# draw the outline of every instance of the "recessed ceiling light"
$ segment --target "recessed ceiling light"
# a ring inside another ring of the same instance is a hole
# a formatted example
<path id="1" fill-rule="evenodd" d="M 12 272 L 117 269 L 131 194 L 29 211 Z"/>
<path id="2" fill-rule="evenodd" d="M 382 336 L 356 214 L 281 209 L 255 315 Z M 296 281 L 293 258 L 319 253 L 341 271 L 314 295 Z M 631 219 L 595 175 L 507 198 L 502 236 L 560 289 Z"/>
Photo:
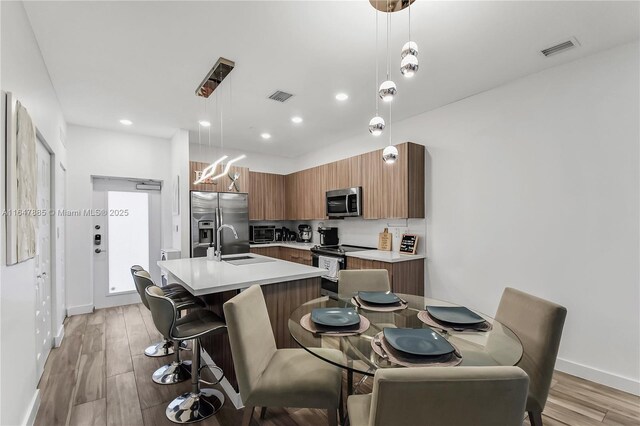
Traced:
<path id="1" fill-rule="evenodd" d="M 345 93 L 339 93 L 334 97 L 339 101 L 343 101 L 347 100 L 349 96 Z"/>
<path id="2" fill-rule="evenodd" d="M 123 125 L 128 126 L 132 125 L 133 124 L 131 120 L 125 119 L 121 119 L 119 122 Z"/>
<path id="3" fill-rule="evenodd" d="M 298 124 L 302 123 L 303 119 L 301 118 L 303 117 L 295 116 L 291 118 L 291 121 L 296 124 Z"/>
<path id="4" fill-rule="evenodd" d="M 271 135 L 268 133 L 263 133 L 260 135 L 263 139 L 267 140 L 271 138 Z"/>
<path id="5" fill-rule="evenodd" d="M 211 123 L 209 121 L 205 120 L 200 120 L 199 123 L 200 126 L 205 127 L 210 127 L 211 125 Z"/>

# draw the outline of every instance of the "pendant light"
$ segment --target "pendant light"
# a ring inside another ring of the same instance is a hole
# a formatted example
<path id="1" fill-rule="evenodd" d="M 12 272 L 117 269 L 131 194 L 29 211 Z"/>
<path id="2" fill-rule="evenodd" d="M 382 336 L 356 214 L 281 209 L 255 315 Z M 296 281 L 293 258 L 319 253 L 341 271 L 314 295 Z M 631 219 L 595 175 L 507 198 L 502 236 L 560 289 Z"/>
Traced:
<path id="1" fill-rule="evenodd" d="M 405 77 L 410 78 L 414 76 L 418 69 L 419 65 L 417 57 L 418 53 L 418 48 L 417 43 L 411 41 L 411 3 L 408 6 L 408 15 L 409 25 L 408 23 L 409 40 L 403 47 L 401 53 L 401 64 L 400 71 Z"/>
<path id="2" fill-rule="evenodd" d="M 378 109 L 379 99 L 376 95 L 375 103 L 376 111 L 376 115 L 370 120 L 369 125 L 369 131 L 373 136 L 377 136 L 381 135 L 385 127 L 385 122 L 383 118 L 379 115 Z M 376 88 L 379 80 L 378 67 L 378 11 L 375 9 L 376 21 L 375 29 L 376 33 L 376 39 L 375 62 L 375 83 Z"/>
<path id="3" fill-rule="evenodd" d="M 390 164 L 394 164 L 397 159 L 399 154 L 397 148 L 392 145 L 391 124 L 391 105 L 389 105 L 389 124 L 388 128 L 389 138 L 389 145 L 384 148 L 382 158 L 385 163 Z"/>
<path id="4" fill-rule="evenodd" d="M 227 175 L 232 165 L 238 161 L 239 161 L 247 157 L 243 154 L 227 162 L 225 166 L 224 162 L 229 156 L 224 154 L 205 169 L 204 169 L 199 179 L 194 182 L 194 184 L 202 183 L 207 180 L 215 181 L 216 180 Z M 224 151 L 223 115 L 223 107 L 221 102 L 219 107 L 220 117 L 220 147 L 221 155 Z M 216 170 L 220 164 L 223 168 L 222 172 L 216 175 Z M 229 80 L 229 91 L 230 105 L 231 103 L 231 83 Z M 218 103 L 218 93 L 216 99 L 216 103 Z"/>
<path id="5" fill-rule="evenodd" d="M 394 98 L 397 92 L 397 87 L 395 83 L 390 79 L 389 62 L 390 58 L 389 53 L 390 49 L 389 42 L 389 38 L 391 26 L 391 18 L 390 13 L 387 13 L 387 32 L 386 36 L 387 40 L 387 69 L 386 80 L 380 86 L 378 91 L 380 99 L 381 99 L 385 102 L 391 102 Z"/>

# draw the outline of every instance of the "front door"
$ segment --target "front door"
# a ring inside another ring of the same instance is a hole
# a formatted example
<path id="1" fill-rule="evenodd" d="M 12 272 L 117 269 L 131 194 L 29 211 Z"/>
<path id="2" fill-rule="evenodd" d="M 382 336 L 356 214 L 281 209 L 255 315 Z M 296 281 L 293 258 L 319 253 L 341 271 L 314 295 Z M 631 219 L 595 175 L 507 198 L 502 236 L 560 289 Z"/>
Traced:
<path id="1" fill-rule="evenodd" d="M 48 213 L 51 207 L 51 156 L 45 146 L 38 139 L 36 148 L 37 160 L 37 212 L 47 212 L 47 214 L 38 214 L 37 219 L 38 223 L 37 232 L 35 262 L 35 276 L 36 296 L 35 319 L 36 357 L 37 378 L 41 376 L 48 355 L 52 346 L 51 297 L 51 218 Z"/>
<path id="2" fill-rule="evenodd" d="M 151 273 L 154 282 L 160 283 L 160 272 L 156 262 L 160 259 L 161 229 L 161 199 L 159 190 L 137 189 L 141 181 L 113 178 L 94 178 L 93 208 L 92 212 L 94 219 L 92 234 L 93 240 L 94 304 L 96 308 L 112 307 L 140 302 L 130 271 L 131 265 L 140 265 Z"/>

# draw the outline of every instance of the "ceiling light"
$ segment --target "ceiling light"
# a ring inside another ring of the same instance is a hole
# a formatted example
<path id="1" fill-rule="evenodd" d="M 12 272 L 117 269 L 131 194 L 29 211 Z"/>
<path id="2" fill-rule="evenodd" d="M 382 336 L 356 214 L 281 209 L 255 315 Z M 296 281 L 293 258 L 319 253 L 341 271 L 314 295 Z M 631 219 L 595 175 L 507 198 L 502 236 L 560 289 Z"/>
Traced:
<path id="1" fill-rule="evenodd" d="M 387 80 L 382 83 L 379 88 L 379 97 L 385 102 L 391 102 L 396 94 L 397 90 L 396 84 L 391 80 Z"/>
<path id="2" fill-rule="evenodd" d="M 400 70 L 403 75 L 408 78 L 413 77 L 417 71 L 419 67 L 418 60 L 416 56 L 409 54 L 403 58 L 401 62 L 401 66 Z"/>
<path id="3" fill-rule="evenodd" d="M 403 58 L 407 56 L 408 55 L 418 56 L 418 44 L 412 41 L 408 41 L 403 47 L 401 53 L 401 58 Z"/>
<path id="4" fill-rule="evenodd" d="M 291 118 L 291 121 L 296 124 L 298 124 L 302 123 L 303 119 L 302 118 L 298 116 L 295 116 Z"/>
<path id="5" fill-rule="evenodd" d="M 393 164 L 397 159 L 399 154 L 397 148 L 392 145 L 388 145 L 383 151 L 383 161 L 388 164 Z"/>
<path id="6" fill-rule="evenodd" d="M 122 119 L 118 121 L 123 125 L 128 126 L 129 126 L 133 124 L 131 120 L 126 119 Z"/>
<path id="7" fill-rule="evenodd" d="M 381 135 L 385 127 L 385 122 L 383 118 L 379 116 L 375 116 L 370 120 L 369 125 L 369 129 L 370 133 L 374 136 L 377 136 Z"/>
<path id="8" fill-rule="evenodd" d="M 206 120 L 200 120 L 199 123 L 200 126 L 205 127 L 209 127 L 211 126 L 211 122 Z"/>
<path id="9" fill-rule="evenodd" d="M 271 135 L 268 133 L 263 133 L 260 135 L 263 139 L 267 140 L 271 138 Z"/>
<path id="10" fill-rule="evenodd" d="M 345 93 L 339 93 L 334 97 L 339 101 L 344 101 L 348 99 L 350 97 Z"/>

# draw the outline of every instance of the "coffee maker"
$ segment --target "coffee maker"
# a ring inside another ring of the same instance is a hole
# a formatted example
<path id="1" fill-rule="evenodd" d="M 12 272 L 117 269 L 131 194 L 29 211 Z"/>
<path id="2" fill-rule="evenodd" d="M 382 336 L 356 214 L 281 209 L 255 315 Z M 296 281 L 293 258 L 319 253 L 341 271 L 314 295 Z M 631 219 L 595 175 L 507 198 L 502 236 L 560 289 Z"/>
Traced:
<path id="1" fill-rule="evenodd" d="M 298 226 L 299 234 L 298 238 L 298 242 L 304 242 L 306 243 L 311 242 L 312 238 L 312 229 L 310 225 L 304 224 L 302 224 Z"/>
<path id="2" fill-rule="evenodd" d="M 320 235 L 320 246 L 335 246 L 339 245 L 338 231 L 338 227 L 319 227 L 317 231 Z"/>

